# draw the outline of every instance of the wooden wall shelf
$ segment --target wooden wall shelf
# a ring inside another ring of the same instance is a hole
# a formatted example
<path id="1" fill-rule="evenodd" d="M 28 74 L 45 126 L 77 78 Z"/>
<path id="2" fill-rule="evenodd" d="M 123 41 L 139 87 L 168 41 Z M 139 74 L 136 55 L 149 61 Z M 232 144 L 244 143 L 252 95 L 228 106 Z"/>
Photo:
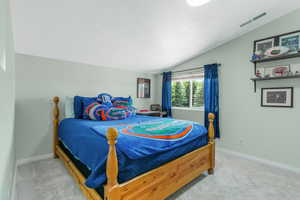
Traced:
<path id="1" fill-rule="evenodd" d="M 280 60 L 293 58 L 300 57 L 300 51 L 299 53 L 291 54 L 284 55 L 280 56 L 265 58 L 260 59 L 252 61 L 251 62 L 255 64 L 256 63 L 270 62 Z"/>
<path id="2" fill-rule="evenodd" d="M 256 75 L 257 69 L 257 65 L 260 63 L 276 61 L 287 59 L 295 58 L 300 57 L 300 52 L 297 53 L 281 55 L 281 56 L 272 57 L 264 58 L 256 60 L 251 60 L 250 63 L 251 61 L 254 65 L 254 76 Z M 300 30 L 299 30 L 288 33 L 280 34 L 281 35 L 276 35 L 271 37 L 265 38 L 259 40 L 255 40 L 253 44 L 253 54 L 255 53 L 256 49 L 256 43 L 259 42 L 269 39 L 273 39 L 274 41 L 274 46 L 279 46 L 280 44 L 280 39 L 283 35 L 284 36 L 300 32 Z M 263 78 L 253 78 L 249 79 L 252 80 L 254 85 L 254 92 L 256 92 L 256 82 L 259 81 L 271 80 L 284 79 L 300 78 L 300 75 L 294 75 L 292 76 L 273 77 Z"/>
<path id="3" fill-rule="evenodd" d="M 283 76 L 275 77 L 261 78 L 252 78 L 249 80 L 256 81 L 262 81 L 269 80 L 284 79 L 289 79 L 300 78 L 300 75 L 294 75 L 292 76 Z"/>

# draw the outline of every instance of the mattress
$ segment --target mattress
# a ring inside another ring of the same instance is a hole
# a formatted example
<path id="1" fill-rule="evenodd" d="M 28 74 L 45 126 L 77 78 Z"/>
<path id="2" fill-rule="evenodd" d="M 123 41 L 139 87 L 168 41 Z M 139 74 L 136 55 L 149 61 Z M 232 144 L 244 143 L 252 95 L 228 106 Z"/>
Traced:
<path id="1" fill-rule="evenodd" d="M 97 191 L 103 191 L 102 187 L 106 182 L 106 163 L 108 148 L 106 138 L 96 132 L 102 127 L 113 127 L 118 124 L 135 124 L 138 122 L 150 121 L 159 118 L 153 117 L 136 115 L 136 117 L 124 120 L 106 121 L 96 121 L 77 119 L 65 119 L 61 121 L 59 128 L 59 138 L 62 147 L 72 155 L 73 159 L 81 165 L 83 165 L 78 167 L 85 170 L 84 174 L 87 179 L 86 184 L 88 187 L 97 189 Z M 125 182 L 139 175 L 158 167 L 183 155 L 201 147 L 206 145 L 208 142 L 207 130 L 201 126 L 200 129 L 194 129 L 199 131 L 192 140 L 185 143 L 181 143 L 173 148 L 159 151 L 155 151 L 151 150 L 149 155 L 143 152 L 142 156 L 133 157 L 129 154 L 127 154 L 120 150 L 121 148 L 117 146 L 117 152 L 119 167 L 119 174 L 118 179 L 119 183 Z"/>

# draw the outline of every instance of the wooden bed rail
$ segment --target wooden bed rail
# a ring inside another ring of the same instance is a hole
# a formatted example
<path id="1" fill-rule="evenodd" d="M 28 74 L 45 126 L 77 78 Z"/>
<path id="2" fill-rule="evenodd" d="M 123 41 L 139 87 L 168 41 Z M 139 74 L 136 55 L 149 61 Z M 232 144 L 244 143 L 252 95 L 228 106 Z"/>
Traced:
<path id="1" fill-rule="evenodd" d="M 117 179 L 118 177 L 118 160 L 116 152 L 116 148 L 115 145 L 117 141 L 118 133 L 116 129 L 114 128 L 109 128 L 107 132 L 107 141 L 109 145 L 109 152 L 108 154 L 106 166 L 107 184 L 105 187 L 105 196 L 107 200 L 118 200 L 121 198 L 120 191 L 120 186 Z M 209 122 L 208 133 L 209 143 L 211 146 L 210 156 L 211 158 L 215 158 L 215 134 L 213 122 L 214 122 L 215 116 L 213 113 L 209 113 L 208 116 Z M 208 169 L 208 174 L 213 174 L 214 172 L 215 163 L 215 159 L 211 159 L 211 168 Z"/>

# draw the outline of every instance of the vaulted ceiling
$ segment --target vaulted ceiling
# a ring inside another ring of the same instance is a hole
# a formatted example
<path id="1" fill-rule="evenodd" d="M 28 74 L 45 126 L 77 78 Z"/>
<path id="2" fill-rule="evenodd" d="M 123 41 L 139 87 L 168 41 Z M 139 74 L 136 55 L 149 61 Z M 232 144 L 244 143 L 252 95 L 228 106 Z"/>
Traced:
<path id="1" fill-rule="evenodd" d="M 79 1 L 69 0 L 11 0 L 12 6 L 15 46 L 16 52 L 26 54 L 102 66 L 144 71 L 155 71 L 175 65 L 191 58 L 232 39 L 237 37 L 293 10 L 300 7 L 300 0 L 213 0 L 209 3 L 199 7 L 190 7 L 185 0 L 83 0 Z M 266 16 L 242 28 L 239 25 L 263 12 L 267 12 Z"/>

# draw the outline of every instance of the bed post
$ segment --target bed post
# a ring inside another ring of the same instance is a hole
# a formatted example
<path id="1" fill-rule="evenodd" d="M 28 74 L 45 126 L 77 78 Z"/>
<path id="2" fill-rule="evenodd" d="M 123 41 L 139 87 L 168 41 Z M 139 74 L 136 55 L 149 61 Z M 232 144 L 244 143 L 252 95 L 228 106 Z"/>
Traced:
<path id="1" fill-rule="evenodd" d="M 109 145 L 109 149 L 106 166 L 106 169 L 107 183 L 105 187 L 105 199 L 110 200 L 119 200 L 120 197 L 119 194 L 118 179 L 117 181 L 118 175 L 118 161 L 117 157 L 115 143 L 116 145 L 116 140 L 118 136 L 118 131 L 114 128 L 109 128 L 107 134 L 107 140 Z"/>
<path id="2" fill-rule="evenodd" d="M 57 158 L 58 157 L 56 151 L 56 147 L 58 144 L 58 134 L 59 118 L 59 109 L 58 105 L 59 101 L 59 96 L 58 98 L 57 96 L 53 98 L 54 105 L 53 112 L 53 152 L 54 158 Z"/>
<path id="3" fill-rule="evenodd" d="M 214 175 L 215 161 L 215 132 L 213 123 L 215 118 L 215 115 L 213 113 L 209 113 L 208 116 L 209 122 L 208 135 L 209 139 L 209 143 L 211 146 L 211 152 L 210 157 L 211 163 L 211 167 L 212 168 L 208 169 L 208 174 L 212 175 L 213 173 Z"/>

